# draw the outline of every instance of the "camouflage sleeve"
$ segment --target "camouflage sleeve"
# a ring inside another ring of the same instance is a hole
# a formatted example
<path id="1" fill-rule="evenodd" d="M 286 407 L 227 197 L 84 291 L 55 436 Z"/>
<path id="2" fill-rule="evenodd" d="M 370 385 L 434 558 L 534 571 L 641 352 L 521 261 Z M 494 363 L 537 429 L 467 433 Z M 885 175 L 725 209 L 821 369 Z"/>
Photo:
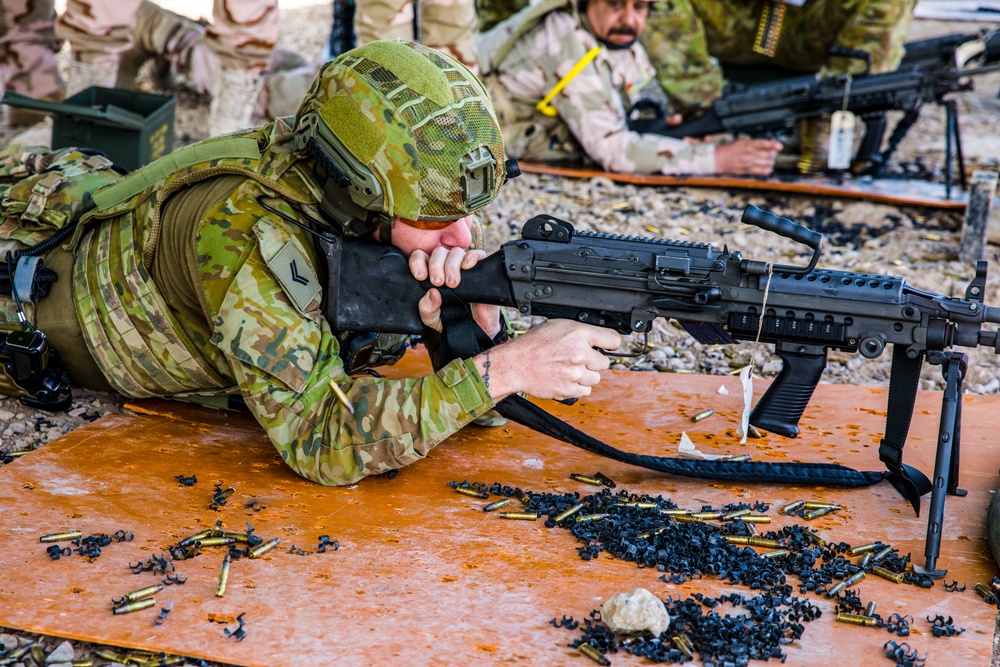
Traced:
<path id="1" fill-rule="evenodd" d="M 890 72 L 897 68 L 904 54 L 904 43 L 912 22 L 916 0 L 869 0 L 858 4 L 857 9 L 850 13 L 837 35 L 835 45 L 869 52 L 873 55 L 872 73 Z M 825 74 L 860 73 L 864 71 L 864 63 L 855 59 L 833 58 L 820 72 Z"/>
<path id="2" fill-rule="evenodd" d="M 710 55 L 705 29 L 694 9 L 694 0 L 672 0 L 668 2 L 654 3 L 642 40 L 659 82 L 678 112 L 687 116 L 695 116 L 706 111 L 712 102 L 721 96 L 724 83 L 721 67 L 716 59 Z"/>
<path id="3" fill-rule="evenodd" d="M 643 75 L 651 75 L 651 71 L 641 72 L 649 62 L 637 55 L 637 50 L 612 52 L 605 50 L 572 80 L 551 103 L 584 151 L 607 171 L 641 173 L 692 174 L 711 173 L 714 169 L 714 147 L 710 144 L 693 145 L 681 140 L 649 134 L 639 134 L 628 130 L 625 102 L 616 83 L 616 78 L 624 82 L 635 82 Z M 546 17 L 543 30 L 538 33 L 537 65 L 544 73 L 549 90 L 579 62 L 597 43 L 594 37 L 580 27 L 576 20 L 567 13 L 555 11 Z"/>
<path id="4" fill-rule="evenodd" d="M 338 355 L 339 344 L 321 310 L 322 295 L 310 238 L 271 217 L 256 203 L 257 185 L 244 185 L 239 192 L 212 210 L 202 221 L 197 243 L 203 304 L 212 323 L 212 343 L 225 354 L 245 401 L 288 465 L 301 475 L 324 485 L 350 484 L 365 476 L 399 468 L 425 456 L 430 449 L 494 405 L 472 361 L 455 360 L 430 376 L 396 381 L 371 377 L 349 378 Z M 346 409 L 329 387 L 335 381 L 353 404 L 354 414 Z"/>

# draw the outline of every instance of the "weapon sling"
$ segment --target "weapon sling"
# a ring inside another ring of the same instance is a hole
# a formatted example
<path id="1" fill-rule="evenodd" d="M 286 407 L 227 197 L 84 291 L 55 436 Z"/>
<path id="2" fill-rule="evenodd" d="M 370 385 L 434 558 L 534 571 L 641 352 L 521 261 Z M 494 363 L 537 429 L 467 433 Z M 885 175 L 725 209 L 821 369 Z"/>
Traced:
<path id="1" fill-rule="evenodd" d="M 888 471 L 858 471 L 842 465 L 822 463 L 794 463 L 716 460 L 708 461 L 635 454 L 615 448 L 577 429 L 519 395 L 510 395 L 495 406 L 500 414 L 527 427 L 593 453 L 636 466 L 680 476 L 719 480 L 855 487 L 869 486 L 887 478 L 913 506 L 919 516 L 919 497 L 931 490 L 931 483 L 922 472 L 901 462 L 903 447 L 915 399 L 921 359 L 909 360 L 901 350 L 894 353 L 886 433 L 879 455 L 887 465 Z M 439 288 L 443 298 L 442 313 L 443 331 L 440 352 L 443 364 L 455 358 L 469 358 L 492 346 L 493 342 L 473 320 L 470 308 L 448 289 Z"/>

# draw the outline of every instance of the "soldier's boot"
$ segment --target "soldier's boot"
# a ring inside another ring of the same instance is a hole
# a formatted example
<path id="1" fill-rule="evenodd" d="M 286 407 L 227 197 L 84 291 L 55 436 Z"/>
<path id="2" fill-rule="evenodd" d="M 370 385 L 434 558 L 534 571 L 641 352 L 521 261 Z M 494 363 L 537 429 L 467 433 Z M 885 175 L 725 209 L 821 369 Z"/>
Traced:
<path id="1" fill-rule="evenodd" d="M 118 62 L 107 61 L 96 63 L 87 63 L 73 58 L 69 64 L 67 75 L 67 97 L 74 95 L 91 86 L 97 86 L 109 88 L 115 88 L 118 74 Z"/>
<path id="2" fill-rule="evenodd" d="M 198 93 L 210 94 L 215 71 L 218 67 L 217 58 L 205 42 L 205 28 L 202 24 L 163 8 L 147 0 L 143 2 L 136 16 L 133 47 L 122 55 L 119 68 L 118 83 L 120 87 L 136 88 L 136 79 L 145 62 L 152 61 L 150 73 L 154 87 L 166 91 L 175 85 L 175 75 L 183 76 Z"/>
<path id="3" fill-rule="evenodd" d="M 209 122 L 209 136 L 213 137 L 229 133 L 252 126 L 252 116 L 264 82 L 264 73 L 245 70 L 222 68 L 218 71 L 210 105 Z"/>

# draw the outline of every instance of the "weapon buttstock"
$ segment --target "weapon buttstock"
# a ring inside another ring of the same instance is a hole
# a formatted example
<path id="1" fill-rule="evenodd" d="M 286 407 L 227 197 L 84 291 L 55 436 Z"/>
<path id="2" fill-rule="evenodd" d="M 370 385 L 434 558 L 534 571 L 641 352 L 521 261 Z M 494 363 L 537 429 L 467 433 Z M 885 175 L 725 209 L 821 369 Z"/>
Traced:
<path id="1" fill-rule="evenodd" d="M 777 350 L 784 365 L 779 374 L 755 406 L 750 417 L 750 423 L 764 430 L 788 437 L 796 437 L 799 432 L 798 422 L 805 409 L 826 366 L 827 361 L 825 347 L 819 352 L 804 352 Z"/>

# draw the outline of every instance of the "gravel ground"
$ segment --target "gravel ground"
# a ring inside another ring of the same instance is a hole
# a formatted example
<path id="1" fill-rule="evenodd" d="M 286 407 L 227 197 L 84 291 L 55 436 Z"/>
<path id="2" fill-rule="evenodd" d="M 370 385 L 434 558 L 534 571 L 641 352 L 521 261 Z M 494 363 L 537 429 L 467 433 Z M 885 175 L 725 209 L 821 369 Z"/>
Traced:
<path id="1" fill-rule="evenodd" d="M 616 184 L 605 178 L 575 181 L 527 174 L 511 182 L 484 214 L 489 250 L 517 236 L 522 222 L 541 212 L 571 221 L 577 229 L 705 242 L 740 250 L 745 258 L 801 262 L 806 256 L 800 246 L 737 221 L 748 202 L 801 222 L 828 235 L 821 267 L 901 276 L 917 287 L 952 295 L 963 294 L 974 267 L 956 260 L 963 217 L 959 214 L 842 200 L 703 189 L 641 187 Z M 0 398 L 0 454 L 34 449 L 100 416 L 123 409 L 120 397 L 77 389 L 70 412 L 55 414 L 30 410 L 13 399 Z M 671 323 L 658 322 L 649 339 L 651 350 L 614 367 L 649 371 L 727 374 L 750 360 L 751 344 L 703 347 Z M 1000 107 L 996 92 L 1000 86 L 1000 73 L 978 77 L 978 92 L 958 96 L 968 167 L 995 169 L 1000 157 L 1000 138 L 995 133 Z M 329 2 L 311 5 L 301 0 L 282 2 L 282 44 L 309 58 L 319 57 L 329 30 Z M 899 161 L 939 170 L 943 154 L 943 110 L 930 107 L 899 148 Z M 863 385 L 888 386 L 889 354 L 875 360 L 833 352 L 822 381 Z M 204 138 L 207 101 L 179 87 L 176 132 L 180 146 Z M 0 644 L 10 647 L 18 636 L 21 642 L 38 641 L 50 664 L 93 657 L 94 645 L 14 632 L 0 635 Z M 983 394 L 1000 391 L 1000 357 L 987 350 L 971 350 L 966 391 Z M 916 21 L 911 39 L 977 30 L 977 24 L 936 21 Z M 780 361 L 768 350 L 760 349 L 757 358 L 758 375 L 768 377 L 780 371 Z M 194 17 L 210 14 L 210 1 L 163 3 Z M 943 385 L 937 368 L 925 366 L 921 388 L 941 390 Z M 995 272 L 989 281 L 985 302 L 1000 305 L 1000 273 Z M 990 245 L 985 256 L 996 267 L 1000 248 Z M 10 136 L 5 127 L 0 127 L 0 144 Z M 641 339 L 629 342 L 632 349 L 642 349 Z M 533 323 L 515 320 L 516 326 L 527 327 Z"/>

